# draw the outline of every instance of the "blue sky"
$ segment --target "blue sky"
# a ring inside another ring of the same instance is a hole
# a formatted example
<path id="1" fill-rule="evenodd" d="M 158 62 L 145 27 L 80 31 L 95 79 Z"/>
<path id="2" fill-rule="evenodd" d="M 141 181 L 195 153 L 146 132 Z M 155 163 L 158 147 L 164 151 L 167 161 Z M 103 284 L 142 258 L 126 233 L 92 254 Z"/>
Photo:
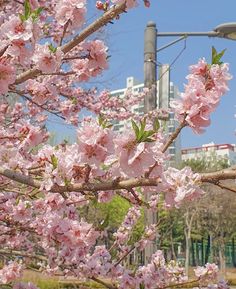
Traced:
<path id="1" fill-rule="evenodd" d="M 143 82 L 143 42 L 144 30 L 147 22 L 151 20 L 155 22 L 160 32 L 173 31 L 208 31 L 213 29 L 219 24 L 227 22 L 236 22 L 236 0 L 196 0 L 151 0 L 151 6 L 149 9 L 145 8 L 142 3 L 136 8 L 131 10 L 126 14 L 122 14 L 120 19 L 102 31 L 101 35 L 105 40 L 109 47 L 109 53 L 111 56 L 108 71 L 104 72 L 102 78 L 92 81 L 92 85 L 96 85 L 113 90 L 124 87 L 128 76 L 133 76 Z M 236 41 L 216 38 L 200 37 L 196 38 L 188 38 L 186 48 L 184 52 L 171 69 L 171 79 L 182 91 L 185 81 L 185 77 L 188 73 L 188 66 L 197 62 L 200 57 L 204 57 L 210 61 L 211 47 L 214 46 L 218 50 L 227 49 L 223 60 L 230 63 L 230 69 L 234 77 L 230 82 L 230 91 L 223 97 L 220 105 L 212 116 L 212 125 L 206 130 L 205 134 L 199 135 L 194 134 L 188 129 L 182 133 L 182 146 L 186 147 L 199 146 L 204 143 L 208 143 L 212 141 L 216 143 L 236 143 L 235 137 L 236 121 L 234 117 L 236 110 Z M 171 63 L 183 47 L 184 43 L 182 42 L 164 50 L 158 54 L 158 61 L 162 63 Z M 157 46 L 160 47 L 176 38 L 157 38 Z M 90 8 L 96 2 L 92 0 L 88 0 Z M 96 12 L 90 10 L 90 14 L 94 19 Z"/>

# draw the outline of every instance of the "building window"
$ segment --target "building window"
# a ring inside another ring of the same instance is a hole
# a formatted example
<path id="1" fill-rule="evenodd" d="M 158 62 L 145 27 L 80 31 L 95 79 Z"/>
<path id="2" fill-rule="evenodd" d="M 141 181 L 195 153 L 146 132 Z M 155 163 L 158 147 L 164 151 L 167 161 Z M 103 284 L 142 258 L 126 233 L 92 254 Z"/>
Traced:
<path id="1" fill-rule="evenodd" d="M 175 148 L 169 148 L 169 153 L 172 155 L 174 155 L 176 151 Z"/>

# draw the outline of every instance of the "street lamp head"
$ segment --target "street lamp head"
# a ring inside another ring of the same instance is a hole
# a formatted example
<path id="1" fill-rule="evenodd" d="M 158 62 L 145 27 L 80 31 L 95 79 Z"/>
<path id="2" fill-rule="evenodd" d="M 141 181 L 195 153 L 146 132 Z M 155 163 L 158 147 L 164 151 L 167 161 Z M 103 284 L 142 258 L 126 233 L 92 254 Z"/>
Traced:
<path id="1" fill-rule="evenodd" d="M 224 23 L 217 26 L 214 30 L 214 31 L 218 33 L 218 37 L 221 37 L 233 40 L 236 40 L 236 22 L 232 22 L 230 23 Z"/>

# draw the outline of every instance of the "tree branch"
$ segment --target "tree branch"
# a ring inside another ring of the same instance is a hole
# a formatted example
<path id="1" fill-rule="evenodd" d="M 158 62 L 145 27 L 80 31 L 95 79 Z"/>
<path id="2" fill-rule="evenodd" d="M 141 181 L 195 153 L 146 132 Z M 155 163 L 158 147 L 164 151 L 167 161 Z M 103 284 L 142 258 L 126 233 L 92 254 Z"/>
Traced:
<path id="1" fill-rule="evenodd" d="M 70 41 L 64 45 L 60 47 L 64 54 L 65 54 L 71 50 L 76 46 L 83 41 L 92 34 L 107 24 L 117 16 L 125 12 L 126 7 L 126 3 L 122 3 L 124 4 L 116 5 L 114 6 L 105 13 L 98 19 L 95 21 L 81 32 L 80 34 L 76 36 Z M 36 68 L 34 68 L 24 72 L 17 77 L 15 83 L 13 84 L 17 85 L 22 83 L 39 75 L 41 75 L 41 71 Z"/>
<path id="2" fill-rule="evenodd" d="M 236 189 L 228 186 L 219 182 L 215 182 L 214 185 L 215 185 L 221 188 L 221 189 L 225 189 L 230 191 L 236 193 Z"/>
<path id="3" fill-rule="evenodd" d="M 172 142 L 176 139 L 183 128 L 187 125 L 185 120 L 185 116 L 184 119 L 182 123 L 180 123 L 180 124 L 176 129 L 175 131 L 169 138 L 162 149 L 163 154 L 167 149 L 168 149 Z"/>
<path id="4" fill-rule="evenodd" d="M 79 192 L 83 191 L 88 192 L 93 192 L 111 190 L 117 190 L 124 189 L 129 191 L 133 188 L 137 187 L 156 186 L 161 182 L 160 178 L 132 178 L 129 179 L 118 181 L 117 180 L 113 181 L 108 181 L 100 183 L 99 182 L 95 183 L 88 183 L 90 182 L 83 183 L 79 183 L 72 185 L 62 186 L 54 185 L 50 190 L 50 192 L 59 193 L 70 192 L 74 191 Z M 41 181 L 35 180 L 31 176 L 23 174 L 13 170 L 5 169 L 0 167 L 0 174 L 14 181 L 39 189 L 41 186 Z M 227 169 L 215 172 L 207 173 L 200 174 L 200 181 L 203 183 L 215 183 L 216 181 L 230 179 L 236 179 L 236 168 L 230 168 L 232 169 Z"/>

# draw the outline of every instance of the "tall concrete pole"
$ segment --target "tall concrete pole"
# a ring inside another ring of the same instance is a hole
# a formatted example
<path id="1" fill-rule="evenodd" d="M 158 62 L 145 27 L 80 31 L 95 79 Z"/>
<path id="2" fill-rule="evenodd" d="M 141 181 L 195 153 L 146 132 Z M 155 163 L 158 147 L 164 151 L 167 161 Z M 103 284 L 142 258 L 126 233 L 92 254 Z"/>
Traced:
<path id="1" fill-rule="evenodd" d="M 144 103 L 144 108 L 145 112 L 155 109 L 157 104 L 156 89 L 157 74 L 156 69 L 156 61 L 157 39 L 157 33 L 156 24 L 152 21 L 148 22 L 145 30 L 144 39 L 144 86 L 151 89 L 150 94 L 149 92 L 148 97 L 145 98 Z"/>
<path id="2" fill-rule="evenodd" d="M 144 100 L 144 109 L 145 113 L 152 110 L 156 108 L 157 104 L 157 92 L 156 83 L 157 79 L 156 64 L 157 37 L 157 31 L 155 22 L 148 22 L 145 30 L 144 41 L 144 86 L 150 89 L 150 91 Z M 157 249 L 156 240 L 154 240 L 153 243 L 149 244 L 145 247 L 145 259 L 144 257 L 145 264 L 148 264 L 150 260 L 152 255 Z M 153 224 L 157 222 L 157 214 L 147 210 L 145 212 L 145 220 L 147 226 Z M 147 199 L 152 195 L 147 193 Z"/>

